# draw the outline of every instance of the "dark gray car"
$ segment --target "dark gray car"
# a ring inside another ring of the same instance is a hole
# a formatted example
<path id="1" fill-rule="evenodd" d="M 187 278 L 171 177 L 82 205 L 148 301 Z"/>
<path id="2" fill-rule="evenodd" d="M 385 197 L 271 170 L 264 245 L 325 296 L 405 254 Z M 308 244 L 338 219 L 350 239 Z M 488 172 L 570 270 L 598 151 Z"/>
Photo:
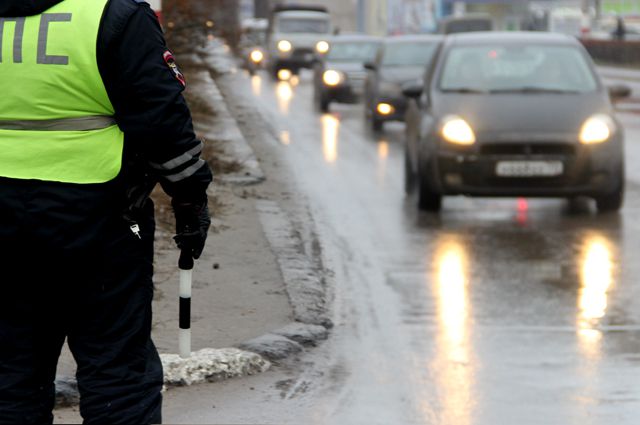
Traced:
<path id="1" fill-rule="evenodd" d="M 348 103 L 356 103 L 361 99 L 364 89 L 366 74 L 364 64 L 374 60 L 381 42 L 381 38 L 363 35 L 345 35 L 335 37 L 329 40 L 330 49 L 323 59 L 314 66 L 314 101 L 318 109 L 327 113 L 331 102 Z"/>
<path id="2" fill-rule="evenodd" d="M 385 40 L 374 61 L 365 65 L 368 71 L 365 87 L 364 101 L 365 113 L 373 130 L 380 131 L 385 121 L 404 121 L 407 102 L 402 93 L 402 85 L 410 81 L 415 81 L 423 76 L 426 66 L 430 64 L 444 36 L 433 35 L 392 36 Z"/>
<path id="3" fill-rule="evenodd" d="M 585 196 L 595 198 L 598 211 L 618 210 L 622 206 L 624 192 L 623 129 L 614 116 L 609 90 L 603 86 L 587 53 L 575 38 L 557 34 L 529 33 L 477 33 L 451 36 L 446 39 L 431 70 L 425 74 L 424 85 L 406 84 L 404 94 L 413 100 L 407 114 L 406 139 L 406 188 L 409 193 L 417 189 L 420 209 L 440 210 L 443 195 L 572 197 Z"/>

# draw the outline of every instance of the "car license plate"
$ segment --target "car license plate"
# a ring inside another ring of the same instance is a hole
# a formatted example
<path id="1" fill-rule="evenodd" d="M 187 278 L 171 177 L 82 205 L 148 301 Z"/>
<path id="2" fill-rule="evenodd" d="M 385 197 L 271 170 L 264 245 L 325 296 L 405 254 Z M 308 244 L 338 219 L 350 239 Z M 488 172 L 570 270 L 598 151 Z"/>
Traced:
<path id="1" fill-rule="evenodd" d="M 496 164 L 496 175 L 500 177 L 555 177 L 563 174 L 564 170 L 564 164 L 560 161 L 501 161 Z"/>

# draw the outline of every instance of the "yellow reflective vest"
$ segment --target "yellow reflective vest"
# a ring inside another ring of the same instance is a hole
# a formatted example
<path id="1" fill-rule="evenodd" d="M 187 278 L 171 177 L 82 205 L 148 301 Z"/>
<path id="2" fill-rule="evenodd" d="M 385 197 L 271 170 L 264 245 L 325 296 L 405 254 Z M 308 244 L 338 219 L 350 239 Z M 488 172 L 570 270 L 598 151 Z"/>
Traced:
<path id="1" fill-rule="evenodd" d="M 124 135 L 115 123 L 113 106 L 108 97 L 97 63 L 97 46 L 100 23 L 108 0 L 65 0 L 39 15 L 21 18 L 0 18 L 0 176 L 19 179 L 31 179 L 82 184 L 107 182 L 116 177 L 121 169 Z"/>

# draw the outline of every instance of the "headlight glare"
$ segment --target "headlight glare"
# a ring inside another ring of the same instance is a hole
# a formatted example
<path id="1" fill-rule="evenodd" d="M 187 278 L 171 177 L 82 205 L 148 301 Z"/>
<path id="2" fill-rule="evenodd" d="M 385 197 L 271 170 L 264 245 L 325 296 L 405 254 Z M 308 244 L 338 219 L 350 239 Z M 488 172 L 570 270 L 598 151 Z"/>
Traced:
<path id="1" fill-rule="evenodd" d="M 292 45 L 288 40 L 280 40 L 277 45 L 279 51 L 285 53 L 289 52 L 291 51 L 293 46 Z"/>
<path id="2" fill-rule="evenodd" d="M 326 41 L 319 41 L 316 45 L 316 50 L 318 53 L 323 54 L 327 53 L 329 51 L 330 47 L 329 43 Z"/>
<path id="3" fill-rule="evenodd" d="M 255 49 L 250 54 L 250 59 L 255 63 L 259 63 L 264 59 L 264 55 L 261 50 Z"/>
<path id="4" fill-rule="evenodd" d="M 376 109 L 379 114 L 385 116 L 393 114 L 395 110 L 394 106 L 388 103 L 378 103 Z"/>
<path id="5" fill-rule="evenodd" d="M 582 126 L 580 133 L 580 142 L 587 145 L 592 144 L 597 144 L 605 142 L 610 139 L 615 127 L 613 120 L 608 115 L 602 114 L 597 114 L 587 119 Z"/>
<path id="6" fill-rule="evenodd" d="M 473 145 L 476 140 L 474 132 L 470 125 L 462 118 L 458 116 L 449 116 L 444 118 L 441 130 L 442 136 L 447 142 L 460 145 Z"/>
<path id="7" fill-rule="evenodd" d="M 343 82 L 344 78 L 342 73 L 338 71 L 334 70 L 326 70 L 323 74 L 323 82 L 328 86 L 336 86 Z"/>

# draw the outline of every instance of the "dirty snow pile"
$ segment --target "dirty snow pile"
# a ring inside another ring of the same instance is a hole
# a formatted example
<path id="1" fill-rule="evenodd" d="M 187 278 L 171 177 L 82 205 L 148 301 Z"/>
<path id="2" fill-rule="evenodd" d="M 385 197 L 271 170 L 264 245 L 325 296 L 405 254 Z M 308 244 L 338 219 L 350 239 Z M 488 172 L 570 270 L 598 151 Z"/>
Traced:
<path id="1" fill-rule="evenodd" d="M 183 386 L 206 382 L 216 382 L 230 378 L 255 374 L 267 371 L 272 364 L 257 354 L 233 348 L 217 349 L 206 348 L 192 353 L 191 358 L 185 359 L 176 354 L 162 354 L 161 358 L 164 370 L 164 380 L 166 386 Z"/>

